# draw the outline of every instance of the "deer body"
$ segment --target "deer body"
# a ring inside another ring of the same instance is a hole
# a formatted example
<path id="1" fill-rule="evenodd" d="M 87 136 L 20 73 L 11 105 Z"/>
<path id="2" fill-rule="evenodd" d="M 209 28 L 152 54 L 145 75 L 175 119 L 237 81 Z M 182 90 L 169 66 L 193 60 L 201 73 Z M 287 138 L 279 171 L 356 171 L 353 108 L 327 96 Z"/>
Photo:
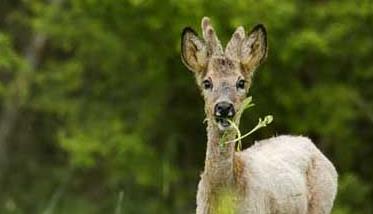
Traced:
<path id="1" fill-rule="evenodd" d="M 222 146 L 218 144 L 225 133 L 225 140 L 235 139 L 235 134 L 226 119 L 233 119 L 238 125 L 241 115 L 236 114 L 235 109 L 239 109 L 248 91 L 253 73 L 256 68 L 264 59 L 267 53 L 267 45 L 265 28 L 261 25 L 256 26 L 247 37 L 242 27 L 237 28 L 226 48 L 225 54 L 207 17 L 203 18 L 202 25 L 204 40 L 199 39 L 196 33 L 189 28 L 185 29 L 182 36 L 182 58 L 186 66 L 194 72 L 198 83 L 202 89 L 202 94 L 205 100 L 205 110 L 208 123 L 207 130 L 208 138 L 204 171 L 198 186 L 197 201 L 197 214 L 237 213 L 248 214 L 327 214 L 331 212 L 337 188 L 337 172 L 332 164 L 307 137 L 281 136 L 257 142 L 249 148 L 241 152 L 235 152 L 233 143 Z"/>
<path id="2" fill-rule="evenodd" d="M 336 193 L 337 174 L 333 166 L 308 138 L 292 136 L 281 136 L 257 142 L 251 147 L 241 152 L 235 152 L 233 145 L 223 148 L 217 144 L 219 138 L 209 138 L 205 166 L 198 188 L 197 201 L 197 214 L 222 213 L 218 210 L 219 205 L 214 203 L 225 203 L 219 199 L 219 194 L 225 194 L 227 190 L 233 193 L 235 213 L 266 214 L 272 213 L 281 214 L 319 214 L 330 213 Z"/>

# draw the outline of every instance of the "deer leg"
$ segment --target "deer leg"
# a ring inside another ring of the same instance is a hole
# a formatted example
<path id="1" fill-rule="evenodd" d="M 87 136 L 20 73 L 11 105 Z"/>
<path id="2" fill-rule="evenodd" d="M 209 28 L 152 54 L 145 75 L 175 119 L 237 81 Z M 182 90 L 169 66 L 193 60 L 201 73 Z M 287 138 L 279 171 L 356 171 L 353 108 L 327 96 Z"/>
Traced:
<path id="1" fill-rule="evenodd" d="M 337 175 L 335 170 L 333 166 L 327 159 L 322 156 L 316 156 L 311 162 L 310 167 L 307 173 L 307 182 L 309 193 L 308 214 L 329 214 L 333 206 L 333 202 L 336 195 L 337 183 Z"/>

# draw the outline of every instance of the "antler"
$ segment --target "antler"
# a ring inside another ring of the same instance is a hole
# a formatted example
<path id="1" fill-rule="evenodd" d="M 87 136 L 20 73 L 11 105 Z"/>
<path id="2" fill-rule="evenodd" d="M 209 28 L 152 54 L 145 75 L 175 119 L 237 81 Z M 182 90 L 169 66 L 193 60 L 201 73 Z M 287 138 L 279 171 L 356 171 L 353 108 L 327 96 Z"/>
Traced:
<path id="1" fill-rule="evenodd" d="M 243 27 L 241 26 L 236 29 L 236 30 L 233 34 L 231 39 L 228 43 L 225 50 L 225 54 L 228 58 L 236 60 L 239 60 L 240 56 L 239 56 L 241 44 L 245 37 L 245 31 Z"/>
<path id="2" fill-rule="evenodd" d="M 212 53 L 212 55 L 223 55 L 223 49 L 221 44 L 215 33 L 215 31 L 213 27 L 211 26 L 210 21 L 208 17 L 203 17 L 201 25 L 203 33 L 203 37 L 206 42 L 210 53 Z"/>

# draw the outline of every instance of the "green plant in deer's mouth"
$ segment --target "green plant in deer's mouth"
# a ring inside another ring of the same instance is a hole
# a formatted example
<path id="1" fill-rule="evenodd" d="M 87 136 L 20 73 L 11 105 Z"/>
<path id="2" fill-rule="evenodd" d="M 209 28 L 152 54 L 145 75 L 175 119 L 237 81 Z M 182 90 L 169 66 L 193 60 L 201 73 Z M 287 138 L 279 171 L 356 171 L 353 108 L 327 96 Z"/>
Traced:
<path id="1" fill-rule="evenodd" d="M 236 138 L 232 140 L 227 140 L 227 132 L 224 133 L 222 139 L 221 137 L 220 145 L 223 146 L 227 144 L 234 143 L 238 142 L 237 143 L 236 151 L 240 151 L 242 148 L 242 144 L 241 140 L 247 137 L 259 129 L 265 127 L 270 124 L 273 120 L 273 116 L 272 115 L 268 115 L 264 117 L 264 119 L 260 118 L 256 126 L 248 132 L 246 134 L 242 135 L 237 124 L 238 123 L 237 119 L 232 120 L 228 119 L 228 121 L 236 133 Z M 237 113 L 237 116 L 240 117 L 244 111 L 253 106 L 255 105 L 252 102 L 252 97 L 250 96 L 244 100 L 242 106 Z"/>

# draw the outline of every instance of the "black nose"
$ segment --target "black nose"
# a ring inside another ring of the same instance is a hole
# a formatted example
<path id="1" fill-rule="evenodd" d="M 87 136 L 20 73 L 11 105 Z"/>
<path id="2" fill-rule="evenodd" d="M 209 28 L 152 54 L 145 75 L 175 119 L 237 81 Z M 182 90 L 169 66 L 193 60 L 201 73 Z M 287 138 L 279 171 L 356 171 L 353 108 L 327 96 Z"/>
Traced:
<path id="1" fill-rule="evenodd" d="M 234 109 L 233 104 L 232 104 L 228 102 L 220 102 L 215 105 L 214 112 L 215 116 L 220 117 L 233 117 L 235 113 Z"/>

